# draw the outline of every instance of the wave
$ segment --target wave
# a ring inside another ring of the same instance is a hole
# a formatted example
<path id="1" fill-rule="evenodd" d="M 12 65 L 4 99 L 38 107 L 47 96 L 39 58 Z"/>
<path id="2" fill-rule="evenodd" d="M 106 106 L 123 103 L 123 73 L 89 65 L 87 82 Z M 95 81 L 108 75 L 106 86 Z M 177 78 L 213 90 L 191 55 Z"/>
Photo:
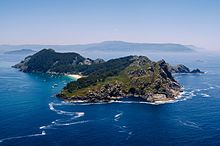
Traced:
<path id="1" fill-rule="evenodd" d="M 184 90 L 186 91 L 181 92 L 179 96 L 175 97 L 175 99 L 174 100 L 162 101 L 151 102 L 143 101 L 130 101 L 116 100 L 112 100 L 108 102 L 101 102 L 93 103 L 85 101 L 80 100 L 78 101 L 63 101 L 60 103 L 53 103 L 53 102 L 49 104 L 50 109 L 60 114 L 72 115 L 72 113 L 71 112 L 67 112 L 60 110 L 55 110 L 53 106 L 73 106 L 71 105 L 80 106 L 95 105 L 112 104 L 118 103 L 123 104 L 142 104 L 159 105 L 169 103 L 174 103 L 180 101 L 184 101 L 188 99 L 190 99 L 194 96 L 196 96 L 195 92 L 198 90 L 194 90 L 190 91 Z"/>
<path id="2" fill-rule="evenodd" d="M 42 132 L 38 134 L 34 134 L 21 136 L 12 137 L 1 139 L 0 138 L 0 143 L 6 141 L 14 139 L 19 139 L 32 137 L 43 136 L 47 134 L 45 133 L 47 132 L 43 131 Z"/>
<path id="3" fill-rule="evenodd" d="M 50 123 L 52 124 L 45 126 L 38 127 L 40 128 L 38 129 L 56 129 L 57 127 L 64 126 L 68 126 L 73 125 L 87 123 L 91 121 L 89 120 L 85 120 L 83 121 L 79 121 L 66 123 L 62 123 L 54 122 L 54 121 Z"/>
<path id="4" fill-rule="evenodd" d="M 113 100 L 108 102 L 104 102 L 92 103 L 84 101 L 85 102 L 69 102 L 58 104 L 54 104 L 59 106 L 72 105 L 84 106 L 91 105 L 95 105 L 112 104 L 118 103 L 123 104 L 144 104 L 157 105 L 169 103 L 174 103 L 180 101 L 184 101 L 184 100 L 192 98 L 194 96 L 196 96 L 194 92 L 195 91 L 190 91 L 192 92 L 185 92 L 181 93 L 178 97 L 175 98 L 175 100 L 161 101 L 152 102 L 142 101 L 129 101 L 117 100 Z M 67 114 L 69 113 L 57 112 L 60 114 Z"/>
<path id="5" fill-rule="evenodd" d="M 114 116 L 114 121 L 119 121 L 119 120 L 123 114 L 123 112 L 121 112 L 117 114 Z"/>
<path id="6" fill-rule="evenodd" d="M 205 97 L 209 97 L 211 96 L 205 93 L 201 93 L 202 96 Z"/>
<path id="7" fill-rule="evenodd" d="M 196 92 L 199 91 L 198 89 L 196 90 L 189 91 L 185 90 L 184 92 L 180 93 L 181 94 L 174 99 L 176 100 L 162 101 L 157 101 L 153 103 L 145 101 L 128 101 L 118 100 L 114 100 L 107 102 L 101 102 L 93 103 L 85 101 L 74 101 L 66 102 L 68 101 L 63 101 L 59 103 L 52 103 L 54 102 L 49 103 L 49 109 L 59 114 L 70 116 L 74 116 L 74 118 L 76 118 L 84 116 L 85 113 L 81 112 L 71 112 L 60 110 L 55 109 L 54 106 L 80 106 L 95 105 L 112 104 L 118 103 L 123 104 L 144 104 L 157 105 L 169 103 L 175 103 L 180 101 L 184 101 L 193 97 L 197 95 Z"/>
<path id="8" fill-rule="evenodd" d="M 193 99 L 191 98 L 197 95 L 197 93 L 196 95 L 195 90 L 187 91 L 187 90 L 183 92 L 176 98 L 177 99 L 173 102 L 184 101 L 189 99 Z"/>
<path id="9" fill-rule="evenodd" d="M 70 106 L 74 105 L 81 106 L 91 105 L 110 104 L 116 103 L 123 104 L 145 104 L 158 105 L 166 103 L 173 103 L 181 101 L 186 101 L 184 100 L 190 99 L 198 94 L 198 92 L 199 92 L 205 89 L 200 89 L 192 90 L 188 89 L 183 92 L 178 96 L 177 95 L 176 100 L 172 100 L 164 102 L 160 102 L 160 101 L 153 103 L 148 102 L 144 101 L 127 101 L 117 100 L 113 100 L 109 102 L 91 103 L 90 103 L 83 101 L 67 102 L 63 101 L 59 103 L 55 103 L 53 102 L 49 103 L 49 107 L 50 109 L 58 114 L 67 116 L 67 118 L 59 119 L 55 119 L 57 120 L 50 122 L 52 123 L 46 126 L 41 126 L 40 129 L 55 129 L 62 126 L 66 126 L 78 124 L 82 124 L 90 122 L 90 120 L 87 120 L 75 121 L 76 119 L 84 116 L 86 114 L 83 112 L 72 112 L 61 110 L 54 108 L 57 106 Z M 128 129 L 125 125 L 121 126 L 117 125 L 119 134 L 120 133 L 127 133 L 127 139 L 134 133 Z M 199 129 L 202 129 L 196 123 L 189 121 L 181 121 L 182 120 L 179 121 L 182 125 Z M 118 122 L 123 115 L 123 112 L 119 111 L 118 113 L 114 115 L 114 121 Z M 212 86 L 208 88 L 212 90 Z M 202 94 L 205 96 L 208 96 L 204 94 Z"/>
<path id="10" fill-rule="evenodd" d="M 197 93 L 198 94 L 202 96 L 203 97 L 212 97 L 207 93 L 206 92 L 210 91 L 208 90 L 213 90 L 217 88 L 220 88 L 220 86 L 216 85 L 208 84 L 210 86 L 208 88 L 198 89 L 195 90 Z"/>
<path id="11" fill-rule="evenodd" d="M 220 85 L 213 84 L 207 83 L 206 84 L 210 87 L 200 89 L 196 89 L 195 91 L 200 92 L 201 91 L 205 91 L 212 90 L 218 88 L 220 88 Z"/>
<path id="12" fill-rule="evenodd" d="M 51 126 L 53 125 L 46 125 L 48 126 L 42 126 L 38 128 L 40 129 L 51 129 Z"/>
<path id="13" fill-rule="evenodd" d="M 60 104 L 56 104 L 52 102 L 48 104 L 50 105 L 49 106 L 50 110 L 51 110 L 57 113 L 58 114 L 70 116 L 75 116 L 75 118 L 81 117 L 84 116 L 85 113 L 83 112 L 71 112 L 60 110 L 55 109 L 54 106 L 54 105 L 58 105 Z"/>
<path id="14" fill-rule="evenodd" d="M 216 89 L 214 88 L 216 87 L 212 86 L 207 88 L 201 89 L 197 89 L 197 91 L 207 91 L 212 89 Z"/>
<path id="15" fill-rule="evenodd" d="M 113 125 L 119 129 L 118 132 L 119 133 L 123 133 L 127 134 L 126 140 L 128 140 L 133 134 L 133 132 L 129 130 L 129 128 L 128 127 L 124 125 L 123 126 L 117 125 Z"/>
<path id="16" fill-rule="evenodd" d="M 40 129 L 56 129 L 57 127 L 64 126 L 68 126 L 73 125 L 87 123 L 91 121 L 89 120 L 83 120 L 85 121 L 80 121 L 65 123 L 60 123 L 52 122 L 52 124 L 46 126 L 42 126 L 38 128 Z"/>
<path id="17" fill-rule="evenodd" d="M 107 104 L 112 102 L 98 102 L 94 103 L 86 101 L 76 100 L 78 101 L 63 101 L 60 103 L 51 103 L 55 106 L 65 106 L 80 105 L 92 105 Z"/>
<path id="18" fill-rule="evenodd" d="M 168 103 L 173 103 L 177 101 L 175 100 L 171 100 L 167 101 L 158 101 L 154 102 L 140 101 L 112 101 L 109 103 L 113 103 L 128 104 L 143 104 L 158 105 Z"/>
<path id="19" fill-rule="evenodd" d="M 216 85 L 216 88 L 220 88 L 220 85 Z"/>
<path id="20" fill-rule="evenodd" d="M 162 101 L 158 101 L 151 103 L 153 102 L 141 101 L 130 101 L 116 100 L 112 100 L 108 102 L 103 102 L 93 103 L 85 101 L 74 101 L 68 102 L 64 101 L 61 103 L 55 105 L 58 105 L 60 106 L 65 105 L 76 105 L 83 106 L 90 105 L 94 105 L 111 104 L 119 103 L 122 104 L 143 104 L 158 105 L 170 103 L 175 103 L 180 101 L 184 101 L 188 99 L 192 99 L 192 97 L 196 96 L 196 91 L 198 90 L 189 90 L 191 89 L 186 90 L 183 88 L 185 91 L 181 92 L 179 96 L 175 97 L 175 99 L 174 100 Z"/>
<path id="21" fill-rule="evenodd" d="M 188 120 L 184 122 L 185 121 L 179 120 L 179 123 L 183 124 L 182 125 L 194 128 L 198 129 L 202 129 L 203 128 L 199 127 L 199 125 L 194 122 L 190 121 L 188 121 Z"/>
<path id="22" fill-rule="evenodd" d="M 39 129 L 55 129 L 60 126 L 65 126 L 77 124 L 80 124 L 89 122 L 88 120 L 86 121 L 73 121 L 76 119 L 84 116 L 86 114 L 83 112 L 72 112 L 66 111 L 55 109 L 54 105 L 55 106 L 59 106 L 66 105 L 65 103 L 56 103 L 52 102 L 47 105 L 49 105 L 49 109 L 57 113 L 58 114 L 68 116 L 68 118 L 59 119 L 55 119 L 57 120 L 51 122 L 51 124 L 44 126 L 39 127 Z"/>
<path id="23" fill-rule="evenodd" d="M 128 133 L 128 129 L 127 126 L 123 125 L 124 126 L 117 125 L 113 125 L 119 129 L 118 132 L 122 133 L 123 132 Z"/>
<path id="24" fill-rule="evenodd" d="M 61 123 L 63 124 L 59 123 L 55 124 L 55 126 L 66 126 L 78 124 L 88 123 L 90 120 L 86 120 L 84 121 L 80 121 L 68 123 Z"/>

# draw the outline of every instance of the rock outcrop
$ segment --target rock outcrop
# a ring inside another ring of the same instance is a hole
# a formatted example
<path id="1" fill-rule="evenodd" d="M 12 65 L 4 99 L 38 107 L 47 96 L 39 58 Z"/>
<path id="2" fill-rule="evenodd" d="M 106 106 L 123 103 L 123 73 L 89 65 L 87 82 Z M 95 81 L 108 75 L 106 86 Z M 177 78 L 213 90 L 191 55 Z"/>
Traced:
<path id="1" fill-rule="evenodd" d="M 175 66 L 169 66 L 169 71 L 172 73 L 205 73 L 203 72 L 198 69 L 193 69 L 192 71 L 187 67 L 185 65 L 179 64 Z"/>

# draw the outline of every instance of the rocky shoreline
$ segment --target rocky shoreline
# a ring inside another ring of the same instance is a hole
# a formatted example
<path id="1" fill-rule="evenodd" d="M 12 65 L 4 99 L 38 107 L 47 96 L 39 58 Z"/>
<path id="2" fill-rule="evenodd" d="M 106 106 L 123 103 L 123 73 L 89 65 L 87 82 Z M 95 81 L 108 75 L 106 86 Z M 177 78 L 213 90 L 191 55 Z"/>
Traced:
<path id="1" fill-rule="evenodd" d="M 154 103 L 159 102 L 165 102 L 174 101 L 183 91 L 180 85 L 174 89 L 171 89 L 165 93 L 152 93 L 140 95 L 139 93 L 126 93 L 122 91 L 120 86 L 116 84 L 112 85 L 108 85 L 110 84 L 106 85 L 97 90 L 89 91 L 87 95 L 81 96 L 67 96 L 61 92 L 56 95 L 58 97 L 63 99 L 67 101 L 81 101 L 98 103 L 99 102 L 107 102 L 116 101 L 119 99 L 120 99 L 128 97 L 135 97 L 143 99 L 148 102 Z"/>

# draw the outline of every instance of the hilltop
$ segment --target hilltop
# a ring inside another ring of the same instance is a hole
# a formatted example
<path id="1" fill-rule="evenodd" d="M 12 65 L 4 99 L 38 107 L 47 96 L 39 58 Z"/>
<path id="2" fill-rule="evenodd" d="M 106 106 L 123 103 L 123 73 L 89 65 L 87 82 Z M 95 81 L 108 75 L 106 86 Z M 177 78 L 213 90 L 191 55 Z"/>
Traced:
<path id="1" fill-rule="evenodd" d="M 91 59 L 82 57 L 80 54 L 76 53 L 60 53 L 56 52 L 52 49 L 44 49 L 40 51 L 31 56 L 26 57 L 24 60 L 17 64 L 12 67 L 19 68 L 21 71 L 26 72 L 31 72 L 50 73 L 78 73 L 82 70 L 80 69 L 87 68 L 87 65 L 96 64 L 98 64 L 104 62 L 104 60 L 100 59 L 93 60 Z"/>

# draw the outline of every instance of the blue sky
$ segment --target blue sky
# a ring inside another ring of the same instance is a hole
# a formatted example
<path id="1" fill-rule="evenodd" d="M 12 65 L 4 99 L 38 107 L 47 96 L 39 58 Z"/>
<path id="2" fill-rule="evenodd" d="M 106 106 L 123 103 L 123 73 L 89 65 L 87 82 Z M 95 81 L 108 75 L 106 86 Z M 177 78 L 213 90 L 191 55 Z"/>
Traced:
<path id="1" fill-rule="evenodd" d="M 220 0 L 0 0 L 0 44 L 73 44 L 97 42 L 109 40 L 120 40 L 133 42 L 160 43 L 179 43 L 189 45 L 194 45 L 212 50 L 218 50 L 220 47 Z"/>

